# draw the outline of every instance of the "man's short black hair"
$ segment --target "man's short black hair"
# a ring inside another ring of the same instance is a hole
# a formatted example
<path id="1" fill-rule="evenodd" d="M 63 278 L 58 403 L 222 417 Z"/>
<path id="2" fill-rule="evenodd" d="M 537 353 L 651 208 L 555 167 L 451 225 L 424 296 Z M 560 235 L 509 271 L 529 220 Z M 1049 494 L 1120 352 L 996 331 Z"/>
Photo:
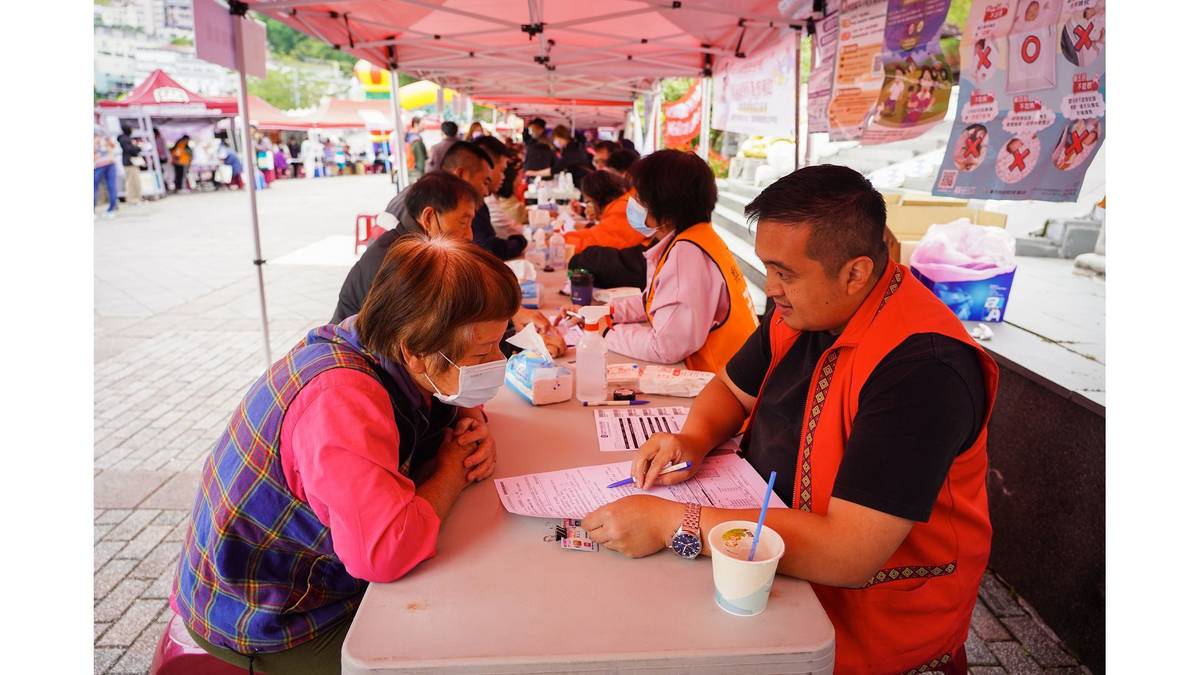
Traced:
<path id="1" fill-rule="evenodd" d="M 487 152 L 478 146 L 467 141 L 456 141 L 446 152 L 439 168 L 444 171 L 450 171 L 462 167 L 474 170 L 475 161 L 483 162 L 490 168 L 494 167 L 494 162 Z"/>
<path id="2" fill-rule="evenodd" d="M 445 121 L 441 123 L 441 130 L 444 135 L 449 138 L 457 137 L 458 133 L 458 125 L 452 121 Z"/>
<path id="3" fill-rule="evenodd" d="M 599 216 L 602 210 L 628 190 L 623 179 L 612 172 L 600 170 L 595 170 L 587 173 L 580 182 L 580 190 L 583 196 L 595 202 Z"/>
<path id="4" fill-rule="evenodd" d="M 547 125 L 546 121 L 543 118 L 537 117 L 530 121 L 529 126 L 533 126 L 535 125 L 539 126 L 543 129 L 545 129 Z"/>
<path id="5" fill-rule="evenodd" d="M 632 165 L 640 159 L 640 154 L 635 150 L 631 150 L 622 148 L 611 153 L 607 161 L 607 168 L 623 173 L 628 172 Z"/>
<path id="6" fill-rule="evenodd" d="M 602 150 L 608 152 L 610 156 L 621 150 L 621 146 L 615 142 L 610 140 L 602 140 L 594 144 L 594 149 L 598 152 Z"/>
<path id="7" fill-rule="evenodd" d="M 471 142 L 485 150 L 493 160 L 509 157 L 510 153 L 506 145 L 500 140 L 493 136 L 484 135 L 475 139 Z"/>
<path id="8" fill-rule="evenodd" d="M 630 169 L 630 179 L 637 193 L 637 199 L 655 219 L 678 231 L 682 231 L 696 224 L 708 222 L 717 202 L 717 189 L 713 172 L 706 162 L 693 153 L 664 148 L 636 161 Z"/>
<path id="9" fill-rule="evenodd" d="M 884 240 L 887 212 L 883 197 L 861 173 L 844 166 L 824 164 L 799 169 L 770 185 L 745 207 L 746 219 L 760 222 L 764 220 L 790 225 L 804 225 L 810 228 L 807 251 L 809 257 L 820 262 L 829 277 L 836 276 L 847 261 L 860 256 L 870 257 L 874 263 L 874 277 L 882 274 L 888 259 L 888 251 Z"/>
<path id="10" fill-rule="evenodd" d="M 462 179 L 445 171 L 433 171 L 424 175 L 410 186 L 405 193 L 404 208 L 410 217 L 417 220 L 426 207 L 432 207 L 439 215 L 453 210 L 466 201 L 471 203 L 476 210 L 483 201 L 471 185 Z"/>

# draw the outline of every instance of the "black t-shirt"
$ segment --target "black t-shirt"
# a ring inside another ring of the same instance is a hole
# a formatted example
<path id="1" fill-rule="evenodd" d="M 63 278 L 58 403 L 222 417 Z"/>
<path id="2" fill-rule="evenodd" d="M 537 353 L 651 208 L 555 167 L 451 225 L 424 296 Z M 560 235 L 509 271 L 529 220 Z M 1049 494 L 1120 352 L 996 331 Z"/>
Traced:
<path id="1" fill-rule="evenodd" d="M 970 346 L 940 334 L 927 333 L 910 336 L 880 362 L 861 389 L 858 409 L 832 491 L 832 496 L 912 521 L 927 522 L 954 458 L 969 448 L 982 430 L 987 402 L 986 386 L 976 351 Z M 792 502 L 801 432 L 810 383 L 820 357 L 837 339 L 828 332 L 803 332 L 779 363 L 766 386 L 762 385 L 772 357 L 768 332 L 774 305 L 769 306 L 760 326 L 727 365 L 727 375 L 743 392 L 760 397 L 755 420 L 743 441 L 742 453 L 764 478 L 777 471 L 776 492 L 789 506 Z"/>

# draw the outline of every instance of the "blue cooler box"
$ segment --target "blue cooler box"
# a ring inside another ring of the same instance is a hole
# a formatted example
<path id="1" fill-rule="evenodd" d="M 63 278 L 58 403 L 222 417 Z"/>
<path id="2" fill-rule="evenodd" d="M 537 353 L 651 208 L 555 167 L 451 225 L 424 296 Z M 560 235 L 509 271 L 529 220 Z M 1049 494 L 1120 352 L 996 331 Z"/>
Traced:
<path id="1" fill-rule="evenodd" d="M 1008 300 L 1016 270 L 981 280 L 957 282 L 934 282 L 921 274 L 915 267 L 910 267 L 914 277 L 932 291 L 962 321 L 1003 322 Z"/>

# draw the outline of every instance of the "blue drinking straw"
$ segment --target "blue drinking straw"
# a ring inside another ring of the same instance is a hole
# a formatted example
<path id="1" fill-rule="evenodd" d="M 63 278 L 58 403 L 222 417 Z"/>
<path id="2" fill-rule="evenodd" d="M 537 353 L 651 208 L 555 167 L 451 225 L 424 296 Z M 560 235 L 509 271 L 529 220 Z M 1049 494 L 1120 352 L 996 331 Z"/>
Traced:
<path id="1" fill-rule="evenodd" d="M 768 508 L 769 503 L 776 477 L 776 472 L 772 471 L 770 475 L 759 518 L 756 527 L 751 549 L 748 560 L 753 561 Z"/>

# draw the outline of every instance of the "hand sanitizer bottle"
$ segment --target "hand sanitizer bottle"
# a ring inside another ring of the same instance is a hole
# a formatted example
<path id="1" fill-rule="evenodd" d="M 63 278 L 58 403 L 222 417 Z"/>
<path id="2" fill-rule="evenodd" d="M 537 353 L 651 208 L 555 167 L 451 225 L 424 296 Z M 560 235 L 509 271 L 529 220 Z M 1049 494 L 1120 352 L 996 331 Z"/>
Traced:
<path id="1" fill-rule="evenodd" d="M 576 347 L 575 382 L 576 397 L 580 402 L 591 401 L 602 401 L 608 398 L 606 375 L 607 377 L 606 345 L 601 333 L 601 321 L 609 314 L 608 306 L 587 306 L 579 309 L 584 318 L 584 334 Z"/>

